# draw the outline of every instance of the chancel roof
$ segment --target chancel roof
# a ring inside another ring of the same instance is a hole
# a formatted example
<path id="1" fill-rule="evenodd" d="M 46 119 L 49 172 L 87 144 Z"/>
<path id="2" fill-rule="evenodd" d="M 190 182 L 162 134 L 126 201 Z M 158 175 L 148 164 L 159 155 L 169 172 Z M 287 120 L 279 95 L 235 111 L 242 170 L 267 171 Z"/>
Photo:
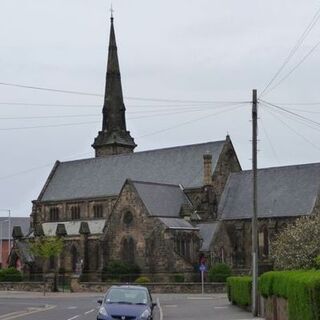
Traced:
<path id="1" fill-rule="evenodd" d="M 10 231 L 9 228 L 9 217 L 0 217 L 0 228 L 2 232 L 0 232 L 0 238 L 4 240 L 8 240 L 9 238 L 9 231 L 10 233 L 10 239 L 12 239 L 12 232 L 14 227 L 19 225 L 24 236 L 28 235 L 28 234 L 30 230 L 30 218 L 28 217 L 11 217 L 10 220 Z"/>
<path id="2" fill-rule="evenodd" d="M 300 165 L 262 169 L 258 170 L 258 217 L 265 218 L 298 216 L 311 214 L 313 210 L 318 196 L 320 184 L 320 163 L 312 164 Z M 252 171 L 244 171 L 237 173 L 232 173 L 229 178 L 221 198 L 218 211 L 222 220 L 244 219 L 248 219 L 252 217 Z"/>
<path id="3" fill-rule="evenodd" d="M 186 188 L 201 187 L 203 178 L 203 155 L 207 153 L 212 154 L 212 170 L 214 171 L 225 142 L 226 141 L 218 141 L 199 144 L 125 154 L 102 157 L 58 163 L 52 172 L 45 187 L 40 195 L 38 200 L 43 201 L 56 201 L 74 199 L 102 197 L 113 195 L 118 195 L 126 179 L 171 184 L 181 184 Z"/>

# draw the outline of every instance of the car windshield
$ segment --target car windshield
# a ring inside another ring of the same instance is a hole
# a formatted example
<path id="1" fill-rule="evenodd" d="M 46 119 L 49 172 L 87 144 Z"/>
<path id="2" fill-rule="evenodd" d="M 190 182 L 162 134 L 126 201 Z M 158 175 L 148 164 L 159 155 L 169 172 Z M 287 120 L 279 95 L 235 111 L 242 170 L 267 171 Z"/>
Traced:
<path id="1" fill-rule="evenodd" d="M 131 288 L 111 288 L 109 292 L 107 294 L 105 298 L 105 302 L 108 303 L 115 303 L 134 304 L 147 304 L 148 300 L 147 294 L 146 290 Z"/>

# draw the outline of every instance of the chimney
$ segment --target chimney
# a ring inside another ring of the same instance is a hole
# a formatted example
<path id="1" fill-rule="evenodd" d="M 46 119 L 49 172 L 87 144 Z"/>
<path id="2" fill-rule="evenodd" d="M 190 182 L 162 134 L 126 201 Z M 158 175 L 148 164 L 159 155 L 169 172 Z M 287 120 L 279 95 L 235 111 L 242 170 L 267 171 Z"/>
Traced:
<path id="1" fill-rule="evenodd" d="M 203 155 L 204 165 L 204 170 L 203 185 L 206 186 L 211 186 L 212 184 L 212 155 L 208 153 L 207 153 Z"/>

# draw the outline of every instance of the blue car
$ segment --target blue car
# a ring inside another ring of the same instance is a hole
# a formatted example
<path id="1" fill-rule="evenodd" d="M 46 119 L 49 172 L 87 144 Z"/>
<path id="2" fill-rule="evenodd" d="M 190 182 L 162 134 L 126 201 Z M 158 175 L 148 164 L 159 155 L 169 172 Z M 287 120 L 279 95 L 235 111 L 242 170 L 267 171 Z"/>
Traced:
<path id="1" fill-rule="evenodd" d="M 97 320 L 110 320 L 114 319 L 125 320 L 153 320 L 153 310 L 156 304 L 152 302 L 152 298 L 150 293 L 147 288 L 142 286 L 137 286 L 125 285 L 123 286 L 112 286 L 107 292 L 103 300 L 98 300 L 98 303 L 101 305 L 97 316 Z"/>

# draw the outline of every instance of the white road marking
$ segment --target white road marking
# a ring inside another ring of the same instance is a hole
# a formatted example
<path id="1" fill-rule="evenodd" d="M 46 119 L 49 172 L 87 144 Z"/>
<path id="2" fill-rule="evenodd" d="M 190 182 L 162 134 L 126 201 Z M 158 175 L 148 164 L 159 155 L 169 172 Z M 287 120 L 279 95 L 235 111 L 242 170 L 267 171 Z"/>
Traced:
<path id="1" fill-rule="evenodd" d="M 163 307 L 168 308 L 166 307 L 170 308 L 174 308 L 178 306 L 176 305 L 164 305 Z"/>
<path id="2" fill-rule="evenodd" d="M 72 320 L 77 318 L 81 316 L 79 315 L 77 315 L 68 319 L 66 320 Z"/>
<path id="3" fill-rule="evenodd" d="M 28 308 L 28 310 L 24 310 L 19 312 L 19 313 L 16 312 L 4 315 L 1 315 L 1 320 L 9 320 L 16 319 L 21 317 L 26 316 L 33 314 L 50 310 L 56 307 L 57 306 L 51 305 L 46 305 L 45 308 Z"/>
<path id="4" fill-rule="evenodd" d="M 77 309 L 77 306 L 71 306 L 66 309 L 74 310 L 72 309 Z"/>
<path id="5" fill-rule="evenodd" d="M 88 311 L 83 314 L 87 314 L 86 315 L 95 311 L 95 309 L 92 309 Z"/>
<path id="6" fill-rule="evenodd" d="M 160 316 L 160 320 L 163 320 L 163 312 L 161 307 L 159 298 L 157 298 L 157 305 L 159 309 Z"/>
<path id="7" fill-rule="evenodd" d="M 213 297 L 187 297 L 188 300 L 214 300 Z"/>

